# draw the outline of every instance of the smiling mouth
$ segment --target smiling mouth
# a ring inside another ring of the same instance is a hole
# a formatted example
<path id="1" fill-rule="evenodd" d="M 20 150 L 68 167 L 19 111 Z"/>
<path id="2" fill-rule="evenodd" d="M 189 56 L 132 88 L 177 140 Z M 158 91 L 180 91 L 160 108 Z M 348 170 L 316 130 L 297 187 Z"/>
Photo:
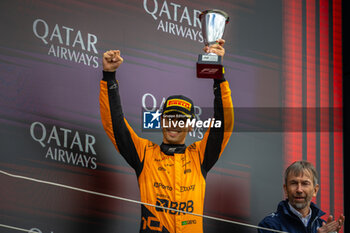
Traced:
<path id="1" fill-rule="evenodd" d="M 169 136 L 172 137 L 176 137 L 181 134 L 181 130 L 177 129 L 167 129 L 166 131 Z"/>
<path id="2" fill-rule="evenodd" d="M 294 197 L 294 200 L 300 201 L 304 201 L 305 199 L 305 197 Z"/>
<path id="3" fill-rule="evenodd" d="M 181 130 L 179 129 L 174 129 L 170 128 L 172 129 L 167 129 L 168 132 L 181 132 Z"/>

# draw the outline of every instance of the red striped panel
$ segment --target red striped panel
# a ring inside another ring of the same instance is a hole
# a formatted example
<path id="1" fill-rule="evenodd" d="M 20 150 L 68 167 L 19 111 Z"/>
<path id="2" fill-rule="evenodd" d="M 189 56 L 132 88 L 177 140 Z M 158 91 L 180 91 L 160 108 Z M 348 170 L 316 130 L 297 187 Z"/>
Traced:
<path id="1" fill-rule="evenodd" d="M 342 129 L 342 122 L 343 122 L 341 110 L 343 106 L 342 101 L 343 92 L 342 91 L 342 19 L 342 11 L 341 0 L 333 0 L 333 69 L 333 104 L 335 108 L 333 112 L 335 133 L 334 134 L 334 214 L 337 219 L 341 213 L 344 213 L 343 190 L 343 132 L 337 130 Z"/>
<path id="2" fill-rule="evenodd" d="M 307 77 L 306 86 L 307 94 L 306 98 L 307 116 L 307 159 L 316 166 L 316 112 L 315 107 L 321 107 L 320 122 L 320 176 L 321 188 L 319 193 L 321 202 L 319 204 L 322 210 L 329 214 L 333 214 L 330 208 L 331 204 L 331 197 L 330 192 L 334 193 L 334 213 L 337 218 L 344 211 L 343 188 L 343 138 L 342 126 L 343 122 L 342 115 L 342 55 L 341 0 L 332 0 L 333 18 L 329 19 L 329 0 L 319 0 L 319 24 L 315 26 L 316 7 L 316 0 L 308 0 L 306 3 L 306 48 L 306 73 Z M 283 13 L 284 17 L 283 50 L 283 69 L 285 81 L 284 85 L 285 93 L 284 106 L 288 108 L 295 108 L 302 107 L 302 19 L 302 0 L 292 0 L 290 1 L 284 1 Z M 302 125 L 302 120 L 301 112 L 296 110 L 294 114 L 288 114 L 286 121 L 286 131 L 284 141 L 284 163 L 285 168 L 293 162 L 302 158 L 302 133 L 290 131 L 290 129 L 296 128 L 300 129 Z M 319 58 L 319 77 L 316 77 L 316 50 L 318 49 L 320 53 Z M 330 168 L 330 151 L 331 149 L 334 156 L 334 167 Z M 333 133 L 333 142 L 334 147 L 330 148 L 330 133 Z M 319 78 L 320 85 L 320 89 L 316 91 L 316 79 Z M 320 101 L 319 106 L 316 105 L 316 94 L 319 93 Z M 329 60 L 329 52 L 331 47 L 333 52 L 332 56 L 333 60 Z M 331 128 L 329 114 L 333 114 L 333 120 Z M 329 31 L 329 25 L 331 19 L 332 23 L 333 32 Z M 316 38 L 316 28 L 319 26 L 319 38 Z M 332 45 L 329 44 L 330 32 L 333 36 L 332 41 Z M 315 47 L 317 39 L 319 39 L 319 48 Z M 330 180 L 330 171 L 332 171 L 334 179 Z M 330 70 L 332 73 L 332 83 L 330 83 Z M 334 190 L 330 190 L 330 185 L 332 181 Z M 330 107 L 330 99 L 334 103 Z M 335 132 L 329 132 L 332 127 Z M 334 88 L 330 91 L 330 84 Z"/>
<path id="3" fill-rule="evenodd" d="M 295 112 L 288 112 L 285 121 L 286 123 L 285 128 L 286 130 L 284 138 L 284 156 L 285 168 L 295 161 L 302 159 L 302 132 L 293 132 L 292 128 L 301 129 L 302 127 L 302 114 L 297 108 L 302 107 L 302 0 L 294 0 L 292 1 L 284 1 L 284 20 L 283 31 L 284 29 L 283 37 L 284 51 L 283 58 L 284 62 L 283 67 L 285 82 L 284 86 L 285 92 L 284 106 L 287 108 L 295 108 Z"/>
<path id="4" fill-rule="evenodd" d="M 306 105 L 307 109 L 307 160 L 313 164 L 316 168 L 316 48 L 315 42 L 316 38 L 315 23 L 315 18 L 316 16 L 315 11 L 316 9 L 315 0 L 306 1 L 306 36 L 307 67 L 306 71 L 307 77 L 307 101 Z"/>
<path id="5" fill-rule="evenodd" d="M 320 88 L 320 106 L 321 110 L 320 121 L 320 126 L 321 130 L 320 135 L 320 184 L 320 202 L 321 200 L 320 206 L 323 211 L 330 214 L 330 182 L 329 175 L 330 177 L 329 166 L 329 114 L 329 56 L 329 7 L 328 0 L 320 0 L 320 16 L 319 20 L 320 24 Z"/>

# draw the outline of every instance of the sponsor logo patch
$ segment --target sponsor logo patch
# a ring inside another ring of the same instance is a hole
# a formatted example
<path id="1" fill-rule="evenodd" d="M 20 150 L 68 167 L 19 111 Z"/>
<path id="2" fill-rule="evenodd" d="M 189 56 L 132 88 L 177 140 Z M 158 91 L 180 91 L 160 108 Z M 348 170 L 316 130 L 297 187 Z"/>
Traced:
<path id="1" fill-rule="evenodd" d="M 184 100 L 178 99 L 172 99 L 167 101 L 167 105 L 165 106 L 169 107 L 174 106 L 179 106 L 185 108 L 189 111 L 191 110 L 191 103 L 188 102 Z"/>
<path id="2" fill-rule="evenodd" d="M 186 221 L 182 221 L 182 225 L 196 224 L 196 220 L 188 220 Z"/>
<path id="3" fill-rule="evenodd" d="M 186 214 L 184 213 L 178 212 L 181 211 L 192 213 L 194 210 L 194 202 L 191 200 L 186 201 L 188 202 L 175 202 L 169 201 L 171 200 L 157 198 L 157 200 L 156 205 L 159 206 L 173 209 L 175 210 L 171 210 L 160 208 L 156 208 L 156 211 L 161 212 L 163 212 L 175 215 L 176 214 L 180 215 L 181 214 Z"/>

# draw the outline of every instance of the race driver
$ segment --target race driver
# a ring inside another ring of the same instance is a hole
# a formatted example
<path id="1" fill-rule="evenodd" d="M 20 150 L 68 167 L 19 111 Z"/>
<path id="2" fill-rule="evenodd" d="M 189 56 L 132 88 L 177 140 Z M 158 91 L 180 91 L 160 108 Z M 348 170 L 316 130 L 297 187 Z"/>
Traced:
<path id="1" fill-rule="evenodd" d="M 221 121 L 221 127 L 209 128 L 202 139 L 188 146 L 185 145 L 185 139 L 191 128 L 183 124 L 171 125 L 167 127 L 162 126 L 163 141 L 160 146 L 146 139 L 138 137 L 125 118 L 122 109 L 121 99 L 119 93 L 119 84 L 116 80 L 116 70 L 124 62 L 119 50 L 111 50 L 104 53 L 103 58 L 103 78 L 100 83 L 100 109 L 103 127 L 117 150 L 134 170 L 137 176 L 140 192 L 141 202 L 169 208 L 167 209 L 146 205 L 141 205 L 141 219 L 140 232 L 145 233 L 166 232 L 189 233 L 203 233 L 203 226 L 202 217 L 189 214 L 194 213 L 202 216 L 204 202 L 207 174 L 219 158 L 228 142 L 233 129 L 233 110 L 230 87 L 228 83 L 224 78 L 220 80 L 214 78 L 214 119 Z M 179 122 L 194 117 L 194 109 L 193 102 L 185 96 L 178 95 L 168 97 L 163 107 L 162 122 L 170 121 Z M 215 45 L 204 47 L 204 51 L 215 53 L 223 57 L 225 52 L 223 45 L 225 41 L 220 38 Z"/>

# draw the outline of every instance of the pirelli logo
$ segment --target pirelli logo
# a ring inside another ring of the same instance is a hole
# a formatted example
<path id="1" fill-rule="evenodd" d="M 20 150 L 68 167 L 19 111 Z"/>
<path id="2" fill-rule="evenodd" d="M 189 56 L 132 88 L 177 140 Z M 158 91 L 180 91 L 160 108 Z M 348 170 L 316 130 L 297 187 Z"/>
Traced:
<path id="1" fill-rule="evenodd" d="M 191 103 L 188 102 L 184 100 L 180 99 L 170 99 L 172 100 L 168 100 L 167 103 L 167 107 L 175 106 L 179 106 L 185 108 L 189 111 L 191 110 Z"/>

